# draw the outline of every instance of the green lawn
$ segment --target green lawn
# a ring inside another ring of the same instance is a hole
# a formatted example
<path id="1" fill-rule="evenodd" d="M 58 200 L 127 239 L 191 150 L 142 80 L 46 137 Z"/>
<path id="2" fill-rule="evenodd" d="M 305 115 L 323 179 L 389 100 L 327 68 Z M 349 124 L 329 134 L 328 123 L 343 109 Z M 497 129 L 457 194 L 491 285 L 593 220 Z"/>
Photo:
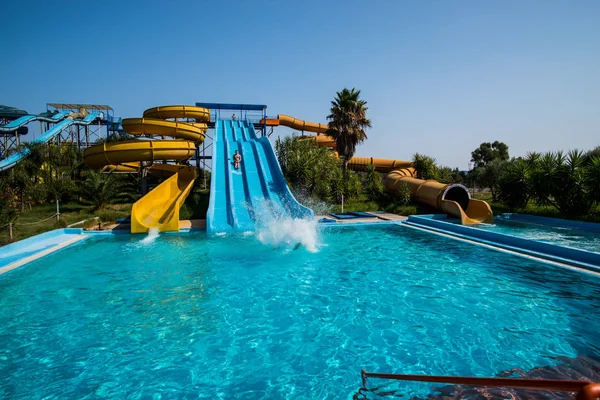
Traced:
<path id="1" fill-rule="evenodd" d="M 35 205 L 19 215 L 13 226 L 13 242 L 48 231 L 59 228 L 63 228 L 69 225 L 83 220 L 87 220 L 86 224 L 80 224 L 74 227 L 90 227 L 97 226 L 99 221 L 106 225 L 114 224 L 119 218 L 130 217 L 132 203 L 107 205 L 103 211 L 93 211 L 90 205 L 75 202 L 60 204 L 60 221 L 55 218 L 46 219 L 56 213 L 56 204 L 45 204 Z M 180 212 L 180 219 L 205 219 L 209 200 L 209 190 L 198 190 L 193 194 L 188 196 L 185 203 Z M 0 246 L 10 243 L 8 226 L 0 229 Z"/>
<path id="2" fill-rule="evenodd" d="M 99 221 L 105 224 L 115 223 L 118 218 L 129 217 L 132 204 L 120 204 L 108 205 L 104 210 L 92 211 L 90 205 L 75 202 L 60 204 L 60 220 L 58 221 L 54 218 L 46 219 L 56 213 L 56 208 L 55 204 L 46 204 L 34 205 L 29 211 L 28 209 L 19 215 L 13 226 L 13 241 L 21 240 L 53 229 L 62 228 L 74 223 L 84 220 L 89 220 L 86 225 L 78 225 L 75 227 L 88 227 L 93 225 L 97 225 Z M 8 226 L 0 229 L 0 246 L 10 242 Z M 91 220 L 94 217 L 98 217 L 98 220 Z"/>

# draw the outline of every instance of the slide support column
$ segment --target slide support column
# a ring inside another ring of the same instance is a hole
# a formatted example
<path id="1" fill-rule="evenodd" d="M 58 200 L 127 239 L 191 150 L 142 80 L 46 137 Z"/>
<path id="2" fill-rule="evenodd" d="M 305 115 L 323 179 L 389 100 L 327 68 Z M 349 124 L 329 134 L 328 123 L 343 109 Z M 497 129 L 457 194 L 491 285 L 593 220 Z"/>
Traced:
<path id="1" fill-rule="evenodd" d="M 141 196 L 145 196 L 148 192 L 148 173 L 147 162 L 140 162 L 140 192 Z"/>

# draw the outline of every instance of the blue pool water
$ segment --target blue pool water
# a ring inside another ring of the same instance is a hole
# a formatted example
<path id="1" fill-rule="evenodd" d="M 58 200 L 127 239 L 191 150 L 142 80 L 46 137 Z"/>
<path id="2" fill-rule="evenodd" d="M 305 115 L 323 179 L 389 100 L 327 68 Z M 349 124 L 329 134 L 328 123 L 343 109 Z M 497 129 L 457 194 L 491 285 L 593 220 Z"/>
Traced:
<path id="1" fill-rule="evenodd" d="M 496 219 L 494 225 L 477 225 L 477 228 L 484 229 L 496 232 L 517 236 L 549 243 L 581 249 L 596 252 L 600 252 L 600 233 L 590 232 L 569 228 L 554 227 L 515 221 L 507 221 Z"/>
<path id="2" fill-rule="evenodd" d="M 254 236 L 207 238 L 205 234 L 163 235 L 153 239 L 126 235 L 88 239 L 0 277 L 0 398 L 243 398 L 247 399 L 350 398 L 360 386 L 360 369 L 385 372 L 490 376 L 509 368 L 557 364 L 555 356 L 600 355 L 600 338 L 598 334 L 600 279 L 400 226 L 331 228 L 322 230 L 315 251 L 259 242 Z"/>

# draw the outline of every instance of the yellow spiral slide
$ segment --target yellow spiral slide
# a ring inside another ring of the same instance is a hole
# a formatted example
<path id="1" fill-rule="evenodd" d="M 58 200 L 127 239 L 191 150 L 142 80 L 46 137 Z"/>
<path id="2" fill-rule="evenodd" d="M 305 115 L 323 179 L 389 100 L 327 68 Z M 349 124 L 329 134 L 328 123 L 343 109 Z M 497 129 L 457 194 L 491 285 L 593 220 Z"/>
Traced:
<path id="1" fill-rule="evenodd" d="M 460 219 L 462 224 L 493 223 L 493 214 L 489 204 L 482 200 L 471 199 L 468 191 L 463 185 L 453 184 L 445 184 L 432 180 L 424 180 L 416 178 L 412 162 L 408 161 L 383 159 L 368 157 L 352 157 L 348 163 L 349 168 L 356 171 L 365 171 L 368 165 L 373 165 L 376 171 L 386 173 L 384 184 L 387 190 L 393 194 L 400 194 L 400 184 L 407 184 L 410 188 L 411 194 L 415 201 L 435 208 Z M 285 115 L 279 114 L 276 119 L 272 118 L 261 121 L 268 126 L 284 126 L 304 132 L 304 131 L 317 133 L 317 136 L 308 136 L 307 139 L 315 140 L 318 145 L 335 149 L 336 143 L 334 139 L 325 135 L 318 135 L 327 132 L 327 125 L 313 122 L 308 122 Z"/>
<path id="2" fill-rule="evenodd" d="M 179 231 L 179 210 L 192 188 L 196 175 L 196 168 L 179 164 L 154 163 L 172 161 L 181 162 L 189 159 L 194 155 L 197 145 L 203 142 L 207 129 L 206 121 L 210 119 L 209 109 L 191 106 L 162 106 L 145 110 L 142 118 L 129 118 L 122 121 L 123 128 L 127 133 L 138 136 L 160 136 L 162 139 L 132 140 L 99 144 L 87 149 L 84 154 L 84 162 L 89 168 L 128 172 L 139 172 L 143 168 L 148 168 L 148 172 L 162 176 L 171 176 L 134 204 L 131 213 L 131 233 L 144 233 L 153 227 L 161 231 Z M 171 140 L 166 140 L 165 137 L 171 137 Z M 184 118 L 186 122 L 179 122 Z M 195 122 L 187 122 L 191 119 Z"/>

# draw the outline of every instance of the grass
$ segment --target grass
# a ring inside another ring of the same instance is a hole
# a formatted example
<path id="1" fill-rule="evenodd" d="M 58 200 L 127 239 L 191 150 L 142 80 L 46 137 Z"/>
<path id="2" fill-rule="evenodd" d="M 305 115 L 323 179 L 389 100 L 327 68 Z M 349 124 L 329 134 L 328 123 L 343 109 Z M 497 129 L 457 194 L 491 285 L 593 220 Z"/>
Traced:
<path id="1" fill-rule="evenodd" d="M 13 242 L 51 230 L 59 228 L 63 228 L 71 224 L 84 220 L 89 220 L 95 217 L 99 219 L 88 222 L 86 227 L 93 225 L 97 225 L 98 220 L 105 224 L 110 224 L 116 222 L 116 220 L 130 215 L 131 203 L 109 205 L 103 210 L 92 211 L 89 205 L 76 202 L 71 202 L 60 205 L 60 219 L 58 222 L 55 218 L 48 218 L 56 213 L 56 208 L 55 204 L 44 204 L 36 205 L 20 214 L 13 225 Z M 0 245 L 4 245 L 10 243 L 8 226 L 0 229 Z M 76 227 L 82 227 L 85 225 L 79 225 Z"/>
<path id="2" fill-rule="evenodd" d="M 75 227 L 91 228 L 98 226 L 98 221 L 106 225 L 113 224 L 120 218 L 130 217 L 132 203 L 106 205 L 104 210 L 93 211 L 91 206 L 77 202 L 71 202 L 60 205 L 60 221 L 50 217 L 56 213 L 56 204 L 42 204 L 36 205 L 20 214 L 13 225 L 13 242 L 51 230 L 65 227 L 71 224 L 85 220 L 85 224 L 80 224 Z M 199 190 L 188 196 L 180 211 L 180 219 L 205 219 L 210 196 L 208 190 Z M 5 227 L 0 230 L 0 246 L 10 243 L 9 228 Z"/>
<path id="3" fill-rule="evenodd" d="M 420 204 L 412 204 L 404 205 L 400 204 L 392 197 L 388 195 L 384 195 L 380 200 L 369 200 L 366 195 L 361 195 L 355 199 L 351 199 L 344 203 L 344 212 L 357 211 L 383 211 L 396 214 L 408 216 L 408 215 L 436 213 L 435 211 L 428 207 Z M 332 210 L 328 212 L 341 212 L 341 204 L 332 205 Z"/>

